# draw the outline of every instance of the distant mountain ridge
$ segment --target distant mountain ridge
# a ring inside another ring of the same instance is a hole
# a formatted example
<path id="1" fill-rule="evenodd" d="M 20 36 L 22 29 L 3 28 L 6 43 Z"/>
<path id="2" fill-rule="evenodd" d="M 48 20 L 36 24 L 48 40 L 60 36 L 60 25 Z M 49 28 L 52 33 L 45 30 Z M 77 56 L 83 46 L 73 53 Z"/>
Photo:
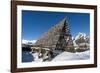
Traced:
<path id="1" fill-rule="evenodd" d="M 22 42 L 22 44 L 33 44 L 38 40 L 27 40 L 23 39 Z"/>
<path id="2" fill-rule="evenodd" d="M 73 42 L 74 42 L 79 39 L 84 39 L 84 40 L 89 42 L 90 36 L 88 35 L 86 35 L 86 33 L 79 32 L 74 38 L 73 36 Z"/>
<path id="3" fill-rule="evenodd" d="M 87 38 L 86 33 L 79 32 L 76 36 L 75 39 L 76 40 L 83 37 L 85 40 L 86 36 Z"/>
<path id="4" fill-rule="evenodd" d="M 87 41 L 89 42 L 90 36 L 86 35 L 86 33 L 80 32 L 76 35 L 76 36 L 72 38 L 73 40 L 74 45 L 76 45 L 75 41 L 82 38 Z M 22 42 L 22 44 L 32 44 L 36 43 L 37 40 L 27 40 L 23 39 Z"/>

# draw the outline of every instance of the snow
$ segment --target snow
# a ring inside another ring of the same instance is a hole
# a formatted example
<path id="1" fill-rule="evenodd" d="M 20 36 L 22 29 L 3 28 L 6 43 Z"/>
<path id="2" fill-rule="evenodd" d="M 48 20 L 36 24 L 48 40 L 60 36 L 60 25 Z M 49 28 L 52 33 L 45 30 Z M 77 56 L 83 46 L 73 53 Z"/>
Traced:
<path id="1" fill-rule="evenodd" d="M 75 40 L 80 39 L 78 38 L 84 37 L 85 40 L 86 38 L 87 37 L 85 33 L 83 33 L 79 32 L 77 36 L 76 35 Z"/>
<path id="2" fill-rule="evenodd" d="M 34 58 L 34 61 L 32 62 L 42 62 L 43 60 L 43 59 L 38 57 L 39 53 L 34 53 L 32 54 Z"/>
<path id="3" fill-rule="evenodd" d="M 53 62 L 58 61 L 63 61 L 76 60 L 85 60 L 90 59 L 90 50 L 85 51 L 83 52 L 79 52 L 73 53 L 65 51 L 61 51 L 55 50 L 54 55 L 55 53 L 55 57 L 50 61 L 55 61 Z M 43 58 L 40 58 L 37 56 L 42 55 L 37 52 L 34 53 L 30 52 L 23 52 L 23 62 L 43 62 Z M 45 56 L 45 58 L 48 58 L 48 56 Z M 47 61 L 48 61 L 48 60 L 47 59 Z"/>
<path id="4" fill-rule="evenodd" d="M 81 53 L 78 52 L 74 53 L 63 51 L 65 52 L 63 52 L 55 57 L 52 61 L 61 61 L 74 60 L 85 60 L 90 58 L 90 51 L 80 52 Z"/>
<path id="5" fill-rule="evenodd" d="M 77 45 L 75 41 L 81 38 L 85 39 L 84 40 L 89 42 L 89 40 L 87 39 L 91 38 L 87 35 L 85 35 L 87 34 L 83 32 L 79 32 L 75 37 L 71 37 L 73 38 L 73 42 L 74 46 L 77 46 L 78 48 L 78 43 Z M 89 45 L 89 43 L 84 42 L 79 44 L 83 45 L 85 44 L 88 45 Z"/>
<path id="6" fill-rule="evenodd" d="M 65 51 L 56 56 L 53 60 L 52 58 L 52 61 L 62 61 L 75 60 L 86 60 L 90 58 L 90 51 L 88 50 L 89 51 L 82 52 L 78 52 L 74 53 L 68 52 Z M 34 58 L 34 61 L 32 62 L 43 62 L 43 59 L 42 58 L 38 58 L 38 53 L 34 53 L 32 54 Z"/>
<path id="7" fill-rule="evenodd" d="M 33 43 L 33 44 L 38 40 L 27 40 L 23 39 L 22 42 L 24 44 Z"/>

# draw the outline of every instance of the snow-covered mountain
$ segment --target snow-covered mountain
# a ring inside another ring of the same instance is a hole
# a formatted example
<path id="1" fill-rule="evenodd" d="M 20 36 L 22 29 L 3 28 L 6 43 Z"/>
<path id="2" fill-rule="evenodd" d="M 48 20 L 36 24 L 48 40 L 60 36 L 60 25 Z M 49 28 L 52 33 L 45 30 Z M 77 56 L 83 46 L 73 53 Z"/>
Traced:
<path id="1" fill-rule="evenodd" d="M 85 34 L 87 33 L 83 33 L 79 32 L 75 37 L 74 40 L 76 40 L 82 38 L 85 40 L 90 38 L 91 37 Z"/>
<path id="2" fill-rule="evenodd" d="M 73 42 L 76 47 L 77 45 L 75 41 L 81 39 L 83 39 L 85 41 L 87 41 L 82 43 L 89 43 L 90 36 L 89 38 L 88 34 L 87 36 L 86 33 L 82 33 L 80 32 L 74 37 L 73 38 Z"/>
<path id="3" fill-rule="evenodd" d="M 79 32 L 74 39 L 76 40 L 82 38 L 86 39 L 87 35 L 86 37 L 86 33 L 83 33 Z"/>
<path id="4" fill-rule="evenodd" d="M 33 44 L 38 40 L 27 40 L 23 39 L 22 42 L 22 44 Z"/>
<path id="5" fill-rule="evenodd" d="M 53 51 L 53 52 L 54 53 L 50 54 L 46 55 L 46 54 L 47 52 L 48 53 L 45 49 L 45 51 L 46 53 L 44 53 L 40 53 L 42 54 L 40 55 L 45 54 L 45 56 L 46 57 L 43 57 L 39 58 L 39 52 L 34 52 L 28 53 L 25 51 L 23 51 L 23 63 L 24 61 L 39 62 L 43 62 L 44 60 L 49 62 L 50 55 L 54 56 L 52 58 L 51 56 L 52 60 L 50 60 L 51 61 L 60 61 L 75 60 L 85 60 L 90 58 L 90 52 L 89 47 L 90 49 L 89 44 L 89 38 L 91 38 L 84 33 L 79 33 L 74 37 L 72 37 L 72 38 L 74 45 L 75 52 L 73 53 L 74 52 L 62 51 L 64 52 L 57 50 Z M 22 40 L 23 50 L 25 50 L 29 49 L 30 51 L 30 47 L 37 41 L 35 40 Z M 77 42 L 76 44 L 76 40 L 78 40 Z M 85 47 L 82 46 L 86 45 L 85 46 Z"/>

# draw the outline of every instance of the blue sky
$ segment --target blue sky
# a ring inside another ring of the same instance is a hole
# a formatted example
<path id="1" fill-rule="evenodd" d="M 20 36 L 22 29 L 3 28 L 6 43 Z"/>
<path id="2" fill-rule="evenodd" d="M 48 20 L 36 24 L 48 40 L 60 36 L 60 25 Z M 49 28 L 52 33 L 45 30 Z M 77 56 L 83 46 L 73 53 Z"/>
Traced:
<path id="1" fill-rule="evenodd" d="M 35 11 L 23 10 L 22 13 L 22 39 L 29 40 L 37 40 L 43 33 L 48 31 L 48 29 L 49 29 L 54 25 L 56 24 L 65 17 L 66 17 L 67 15 L 70 26 L 70 28 L 72 36 L 76 36 L 79 32 L 83 32 L 87 34 L 88 36 L 90 32 L 90 15 L 87 13 L 79 13 L 63 12 L 56 12 L 40 11 Z"/>

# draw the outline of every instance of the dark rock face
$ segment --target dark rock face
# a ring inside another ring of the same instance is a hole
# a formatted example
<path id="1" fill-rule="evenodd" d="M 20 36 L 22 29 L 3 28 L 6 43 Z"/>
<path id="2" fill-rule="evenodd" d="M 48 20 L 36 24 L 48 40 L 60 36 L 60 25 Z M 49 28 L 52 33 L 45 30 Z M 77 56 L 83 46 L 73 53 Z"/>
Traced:
<path id="1" fill-rule="evenodd" d="M 36 42 L 31 48 L 32 49 L 32 53 L 38 53 L 37 57 L 40 58 L 42 58 L 43 61 L 50 61 L 59 54 L 64 51 L 74 52 L 72 51 L 74 51 L 73 47 L 73 43 L 70 32 L 69 25 L 67 18 L 65 18 L 62 20 L 57 24 L 52 27 L 39 38 Z"/>
<path id="2" fill-rule="evenodd" d="M 64 19 L 60 21 L 60 22 L 49 29 L 47 33 L 46 31 L 36 42 L 35 45 L 41 45 L 41 47 L 48 47 L 49 49 L 56 50 L 65 50 L 69 40 L 70 40 L 72 39 L 67 40 L 66 41 L 67 37 L 71 37 L 69 26 L 69 24 L 66 18 L 64 18 Z M 71 43 L 70 45 L 72 45 Z M 72 42 L 72 41 L 71 40 L 71 42 Z"/>

